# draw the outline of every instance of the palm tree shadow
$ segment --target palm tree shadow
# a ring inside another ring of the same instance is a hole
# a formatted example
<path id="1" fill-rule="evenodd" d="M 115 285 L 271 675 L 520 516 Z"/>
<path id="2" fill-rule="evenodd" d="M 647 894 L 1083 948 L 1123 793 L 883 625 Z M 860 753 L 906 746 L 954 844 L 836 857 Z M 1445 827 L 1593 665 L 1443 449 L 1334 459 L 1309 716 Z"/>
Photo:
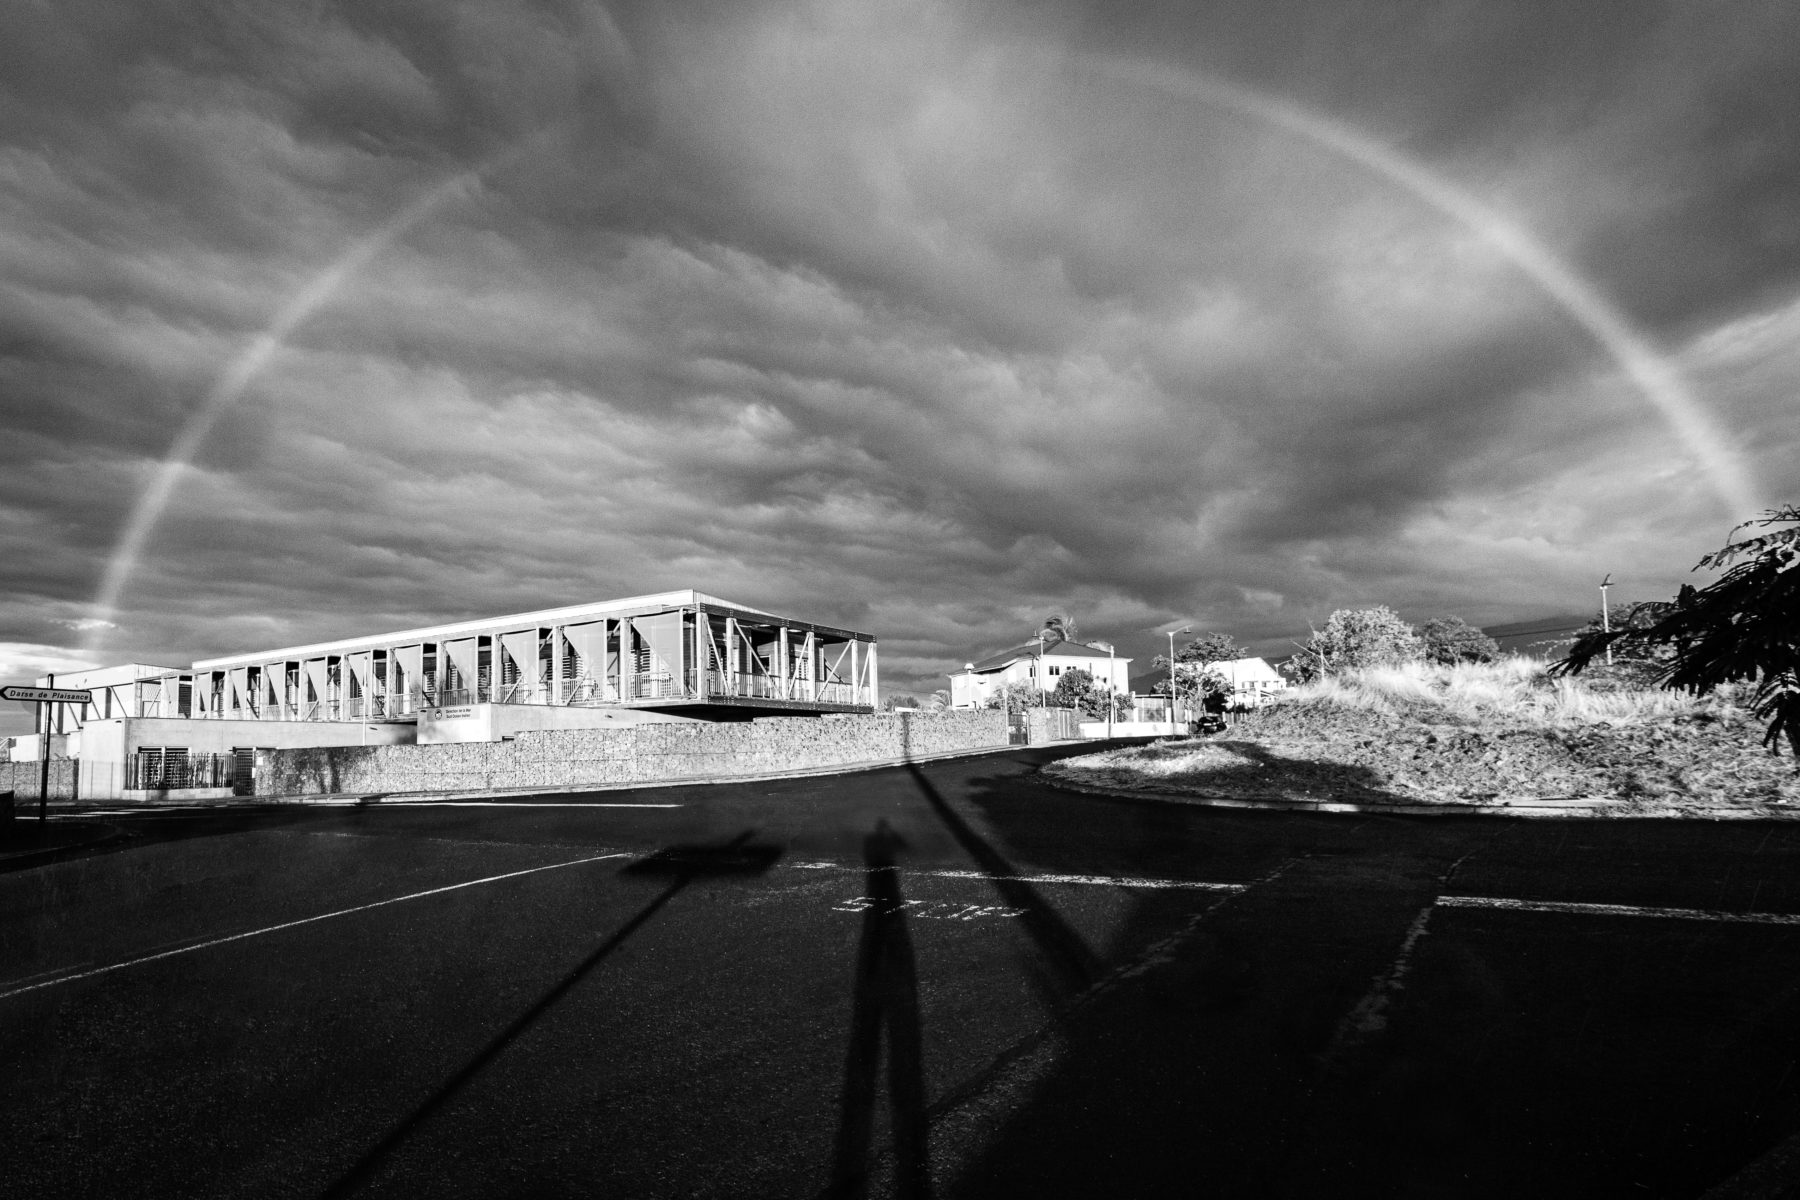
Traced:
<path id="1" fill-rule="evenodd" d="M 1085 941 L 993 845 L 959 816 L 916 763 L 909 761 L 904 765 L 939 820 L 989 878 L 989 882 L 1004 897 L 1008 906 L 1022 911 L 1021 924 L 1036 945 L 1049 977 L 1036 980 L 1053 1006 L 1088 988 L 1101 974 L 1101 959 Z"/>

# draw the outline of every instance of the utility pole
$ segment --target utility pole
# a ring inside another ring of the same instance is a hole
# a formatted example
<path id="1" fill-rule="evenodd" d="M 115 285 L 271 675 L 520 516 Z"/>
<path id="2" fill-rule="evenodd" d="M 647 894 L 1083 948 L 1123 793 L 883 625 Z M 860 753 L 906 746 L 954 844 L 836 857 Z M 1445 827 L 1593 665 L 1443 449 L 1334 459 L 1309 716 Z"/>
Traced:
<path id="1" fill-rule="evenodd" d="M 50 742 L 52 727 L 52 704 L 40 703 L 38 707 L 42 729 L 40 737 L 40 802 L 38 818 L 41 825 L 47 818 L 47 797 L 49 784 L 50 762 Z M 55 684 L 55 676 L 52 672 L 46 676 L 46 687 L 53 689 Z"/>
<path id="2" fill-rule="evenodd" d="M 1599 586 L 1601 591 L 1603 624 L 1603 632 L 1610 633 L 1610 625 L 1608 601 L 1608 590 L 1611 585 L 1609 572 Z M 1611 667 L 1613 661 L 1612 650 L 1610 641 L 1606 648 L 1606 664 Z"/>
<path id="3" fill-rule="evenodd" d="M 1112 687 L 1112 642 L 1107 642 L 1107 742 L 1112 740 L 1112 709 L 1117 706 L 1118 694 Z"/>
<path id="4" fill-rule="evenodd" d="M 1106 649 L 1110 658 L 1106 683 L 1107 725 L 1107 739 L 1113 736 L 1114 709 L 1116 700 L 1116 692 L 1114 682 L 1114 661 L 1115 649 L 1111 643 L 1096 641 L 1087 644 L 1095 647 Z"/>
<path id="5" fill-rule="evenodd" d="M 1170 649 L 1169 658 L 1170 707 L 1171 719 L 1171 736 L 1176 736 L 1176 728 L 1178 704 L 1178 688 L 1174 640 L 1176 634 L 1186 634 L 1192 632 L 1191 627 L 1183 627 L 1178 630 L 1168 631 Z"/>

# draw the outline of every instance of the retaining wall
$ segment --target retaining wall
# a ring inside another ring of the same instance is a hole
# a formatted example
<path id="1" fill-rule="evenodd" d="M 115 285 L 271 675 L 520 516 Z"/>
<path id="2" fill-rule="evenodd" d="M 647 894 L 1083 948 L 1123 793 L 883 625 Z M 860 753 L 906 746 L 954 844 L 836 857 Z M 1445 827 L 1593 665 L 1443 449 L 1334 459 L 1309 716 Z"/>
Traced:
<path id="1" fill-rule="evenodd" d="M 835 717 L 781 717 L 734 723 L 649 724 L 613 729 L 527 731 L 505 742 L 289 749 L 266 754 L 257 779 L 257 795 L 466 791 L 493 789 L 563 789 L 594 785 L 650 783 L 679 779 L 709 779 L 861 765 L 955 752 L 1006 747 L 1007 729 L 1003 711 Z"/>

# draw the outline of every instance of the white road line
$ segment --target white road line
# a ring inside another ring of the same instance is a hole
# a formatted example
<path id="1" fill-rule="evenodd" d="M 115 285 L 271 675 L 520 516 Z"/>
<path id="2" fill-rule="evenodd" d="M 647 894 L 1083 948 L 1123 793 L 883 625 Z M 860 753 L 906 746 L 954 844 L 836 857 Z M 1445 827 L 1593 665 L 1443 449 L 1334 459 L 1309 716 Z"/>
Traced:
<path id="1" fill-rule="evenodd" d="M 0 1000 L 59 984 L 93 977 L 122 969 L 304 925 L 362 912 L 385 906 L 550 870 L 630 856 L 623 851 L 539 866 L 426 890 L 217 938 L 175 949 L 144 955 L 90 970 L 80 971 L 44 981 L 15 986 L 19 981 L 0 986 Z"/>
<path id="2" fill-rule="evenodd" d="M 1236 894 L 1246 890 L 1247 885 L 1204 881 L 1160 879 L 1133 877 L 1065 874 L 1001 875 L 964 870 L 912 870 L 905 873 L 911 877 L 947 878 L 979 881 L 1112 886 L 1130 888 L 1195 890 Z M 829 862 L 796 862 L 787 864 L 791 869 L 822 870 L 863 873 L 870 869 L 865 866 L 851 866 Z"/>
<path id="3" fill-rule="evenodd" d="M 1782 925 L 1800 925 L 1800 914 L 1740 912 L 1694 909 L 1548 901 L 1532 901 L 1502 898 L 1467 896 L 1440 896 L 1437 902 L 1439 906 L 1585 915 L 1604 915 L 1698 920 L 1719 922 Z"/>
<path id="4" fill-rule="evenodd" d="M 1394 993 L 1403 989 L 1417 944 L 1426 932 L 1434 905 L 1426 905 L 1412 921 L 1394 960 L 1385 973 L 1373 980 L 1369 991 L 1339 1024 L 1326 1055 L 1326 1061 L 1333 1061 L 1343 1052 L 1385 1029 Z"/>
<path id="5" fill-rule="evenodd" d="M 669 803 L 473 801 L 461 801 L 418 799 L 382 799 L 377 801 L 350 800 L 308 802 L 306 807 L 357 807 L 376 808 L 401 806 L 414 807 L 499 807 L 517 809 L 548 808 L 612 808 L 635 809 L 676 809 L 685 805 Z"/>

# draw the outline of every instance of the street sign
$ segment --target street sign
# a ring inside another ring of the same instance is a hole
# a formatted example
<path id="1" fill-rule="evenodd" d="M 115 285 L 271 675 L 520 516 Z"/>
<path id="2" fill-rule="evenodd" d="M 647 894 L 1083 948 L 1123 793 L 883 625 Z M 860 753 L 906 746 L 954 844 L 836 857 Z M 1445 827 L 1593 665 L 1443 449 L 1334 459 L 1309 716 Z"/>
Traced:
<path id="1" fill-rule="evenodd" d="M 92 704 L 90 691 L 18 686 L 0 687 L 0 700 L 46 703 Z"/>

